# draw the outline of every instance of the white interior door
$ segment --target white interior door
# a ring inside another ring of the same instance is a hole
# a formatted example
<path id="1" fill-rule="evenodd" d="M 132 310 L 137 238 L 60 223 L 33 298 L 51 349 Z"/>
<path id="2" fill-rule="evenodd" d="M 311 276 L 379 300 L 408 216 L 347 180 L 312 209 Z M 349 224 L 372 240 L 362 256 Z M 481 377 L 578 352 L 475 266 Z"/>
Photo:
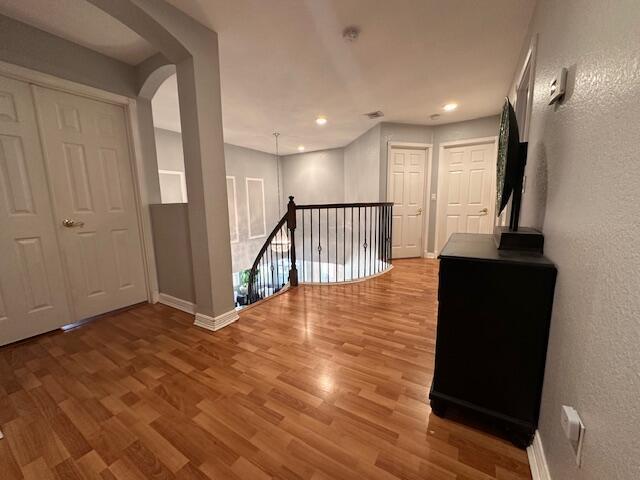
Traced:
<path id="1" fill-rule="evenodd" d="M 488 143 L 482 143 L 473 145 L 455 146 L 444 148 L 444 154 L 440 162 L 438 199 L 437 252 L 441 250 L 452 233 L 492 233 L 494 225 L 495 199 L 495 176 L 496 164 L 495 141 Z"/>
<path id="2" fill-rule="evenodd" d="M 147 299 L 141 245 L 135 201 L 124 109 L 119 106 L 49 89 L 33 86 L 45 159 L 48 169 L 63 262 L 68 276 L 76 321 L 143 301 Z"/>
<path id="3" fill-rule="evenodd" d="M 389 201 L 394 202 L 392 221 L 392 258 L 416 257 L 421 256 L 423 223 L 422 218 L 424 203 L 426 149 L 391 148 L 388 161 L 389 167 L 387 196 Z"/>
<path id="4" fill-rule="evenodd" d="M 9 343 L 55 329 L 70 322 L 63 275 L 55 233 L 45 172 L 30 88 L 26 83 L 0 76 L 0 321 L 0 346 Z"/>

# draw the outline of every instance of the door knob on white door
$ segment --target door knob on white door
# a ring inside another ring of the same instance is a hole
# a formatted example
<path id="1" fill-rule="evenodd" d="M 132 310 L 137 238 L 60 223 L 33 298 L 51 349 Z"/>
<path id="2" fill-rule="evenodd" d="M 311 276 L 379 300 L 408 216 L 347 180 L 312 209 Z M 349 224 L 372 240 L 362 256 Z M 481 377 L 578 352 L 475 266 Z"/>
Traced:
<path id="1" fill-rule="evenodd" d="M 423 210 L 422 208 L 418 208 L 417 211 L 417 215 L 421 215 Z"/>
<path id="2" fill-rule="evenodd" d="M 84 226 L 84 222 L 80 221 L 76 221 L 67 218 L 62 221 L 62 225 L 67 228 L 80 227 Z"/>
<path id="3" fill-rule="evenodd" d="M 486 207 L 482 209 L 478 212 L 482 215 L 480 216 L 484 216 L 488 214 L 488 208 L 487 209 Z"/>

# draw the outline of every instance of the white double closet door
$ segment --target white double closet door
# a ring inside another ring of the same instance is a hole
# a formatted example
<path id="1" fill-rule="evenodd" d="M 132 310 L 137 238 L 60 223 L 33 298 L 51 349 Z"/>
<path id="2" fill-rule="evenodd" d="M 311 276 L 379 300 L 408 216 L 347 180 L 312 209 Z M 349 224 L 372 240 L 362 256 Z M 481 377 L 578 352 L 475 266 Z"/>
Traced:
<path id="1" fill-rule="evenodd" d="M 146 300 L 147 295 L 124 109 L 120 106 L 29 84 L 25 82 L 0 76 L 0 345 L 49 331 L 73 322 Z"/>

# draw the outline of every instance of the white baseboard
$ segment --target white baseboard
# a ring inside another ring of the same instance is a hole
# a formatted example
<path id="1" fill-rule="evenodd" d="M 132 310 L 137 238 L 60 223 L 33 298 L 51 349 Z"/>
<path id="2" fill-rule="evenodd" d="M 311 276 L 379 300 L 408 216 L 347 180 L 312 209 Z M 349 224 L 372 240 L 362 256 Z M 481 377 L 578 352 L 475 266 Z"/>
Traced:
<path id="1" fill-rule="evenodd" d="M 430 252 L 426 251 L 424 253 L 424 258 L 434 259 L 436 258 L 436 254 L 434 252 Z"/>
<path id="2" fill-rule="evenodd" d="M 158 302 L 163 304 L 191 314 L 195 314 L 195 304 L 191 302 L 163 293 L 159 293 L 158 298 Z"/>
<path id="3" fill-rule="evenodd" d="M 533 480 L 551 480 L 551 479 L 541 438 L 539 431 L 536 431 L 532 445 L 527 448 L 527 452 L 528 456 Z"/>
<path id="4" fill-rule="evenodd" d="M 234 309 L 216 317 L 215 318 L 201 313 L 196 313 L 194 324 L 197 326 L 213 331 L 219 330 L 238 320 L 239 316 L 237 311 Z"/>

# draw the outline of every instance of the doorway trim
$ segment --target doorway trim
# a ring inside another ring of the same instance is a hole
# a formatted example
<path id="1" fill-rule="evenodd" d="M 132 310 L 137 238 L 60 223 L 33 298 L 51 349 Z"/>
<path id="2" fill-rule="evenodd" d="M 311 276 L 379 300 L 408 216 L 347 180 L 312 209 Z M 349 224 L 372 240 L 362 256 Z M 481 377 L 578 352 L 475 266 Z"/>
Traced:
<path id="1" fill-rule="evenodd" d="M 493 156 L 495 160 L 493 164 L 494 168 L 491 180 L 491 187 L 493 191 L 493 201 L 490 202 L 490 210 L 489 214 L 493 219 L 495 216 L 495 203 L 496 187 L 495 168 L 497 165 L 497 152 L 498 136 L 490 136 L 488 137 L 482 137 L 439 143 L 437 185 L 436 215 L 434 245 L 434 250 L 436 259 L 440 252 L 438 241 L 439 228 L 442 218 L 442 190 L 443 182 L 442 167 L 445 157 L 445 152 L 447 148 L 476 145 L 479 144 L 493 144 L 494 148 Z"/>
<path id="2" fill-rule="evenodd" d="M 141 153 L 141 139 L 139 130 L 136 99 L 107 91 L 6 62 L 0 60 L 0 74 L 32 85 L 36 85 L 103 102 L 114 104 L 124 108 L 126 127 L 135 203 L 142 250 L 141 252 L 144 270 L 147 299 L 150 303 L 157 303 L 159 295 L 155 257 L 152 234 L 150 212 L 144 208 L 143 198 L 149 198 L 144 182 L 145 174 L 144 163 Z M 70 310 L 75 314 L 71 300 L 69 286 L 65 285 L 67 292 L 67 300 Z M 56 233 L 56 244 L 60 250 L 60 242 Z M 47 181 L 50 181 L 46 173 Z M 65 272 L 65 282 L 67 281 Z"/>
<path id="3" fill-rule="evenodd" d="M 393 148 L 399 148 L 421 150 L 425 150 L 425 167 L 424 184 L 423 213 L 422 230 L 420 250 L 420 254 L 422 258 L 431 256 L 425 251 L 428 243 L 428 231 L 430 215 L 430 207 L 432 166 L 433 144 L 427 143 L 406 142 L 398 141 L 387 141 L 387 167 L 386 197 L 387 201 L 392 201 L 389 199 L 390 183 L 391 155 Z"/>

